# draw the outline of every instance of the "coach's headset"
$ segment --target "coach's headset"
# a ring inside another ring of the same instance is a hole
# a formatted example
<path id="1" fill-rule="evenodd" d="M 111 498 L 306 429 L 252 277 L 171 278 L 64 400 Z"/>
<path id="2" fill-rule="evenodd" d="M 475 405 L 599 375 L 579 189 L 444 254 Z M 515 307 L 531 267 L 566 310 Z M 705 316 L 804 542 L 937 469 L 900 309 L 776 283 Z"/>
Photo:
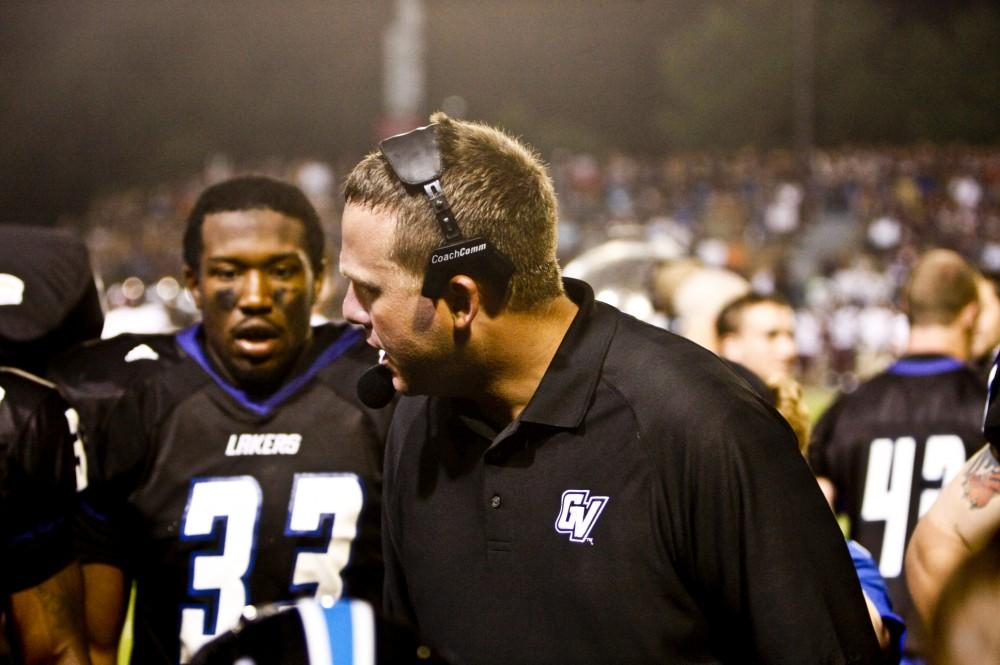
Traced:
<path id="1" fill-rule="evenodd" d="M 483 237 L 464 238 L 441 186 L 441 158 L 437 143 L 437 122 L 384 139 L 380 144 L 380 149 L 397 178 L 406 186 L 422 188 L 428 199 L 444 237 L 444 244 L 432 251 L 428 261 L 421 292 L 424 297 L 439 298 L 450 278 L 457 274 L 467 274 L 484 278 L 491 285 L 505 290 L 514 271 L 512 262 Z"/>
<path id="2" fill-rule="evenodd" d="M 428 260 L 421 291 L 422 296 L 433 299 L 440 297 L 452 276 L 460 274 L 482 277 L 492 286 L 505 291 L 514 270 L 511 261 L 482 236 L 464 239 L 441 185 L 441 158 L 437 143 L 437 123 L 432 124 L 384 139 L 380 144 L 380 149 L 396 177 L 408 188 L 422 188 L 428 199 L 444 237 L 444 244 L 433 250 Z M 357 392 L 360 400 L 369 408 L 381 408 L 391 402 L 395 394 L 391 372 L 380 363 L 366 371 L 358 381 Z"/>

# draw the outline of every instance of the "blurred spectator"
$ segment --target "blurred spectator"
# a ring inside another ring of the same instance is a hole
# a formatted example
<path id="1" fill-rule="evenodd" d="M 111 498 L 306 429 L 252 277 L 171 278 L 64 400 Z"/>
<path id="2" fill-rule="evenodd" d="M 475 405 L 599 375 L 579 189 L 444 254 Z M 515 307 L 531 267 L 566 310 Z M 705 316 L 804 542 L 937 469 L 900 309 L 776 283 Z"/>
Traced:
<path id="1" fill-rule="evenodd" d="M 671 328 L 679 334 L 713 351 L 718 351 L 718 342 L 715 329 L 715 322 L 722 307 L 733 299 L 750 291 L 750 286 L 746 279 L 731 271 L 725 269 L 706 267 L 695 261 L 680 261 L 665 265 L 656 273 L 654 290 L 655 300 L 665 306 L 672 320 Z"/>
<path id="2" fill-rule="evenodd" d="M 797 354 L 794 312 L 785 299 L 777 295 L 765 296 L 754 293 L 749 293 L 728 303 L 720 312 L 716 320 L 716 330 L 719 355 L 746 367 L 766 382 L 771 383 L 794 376 Z"/>

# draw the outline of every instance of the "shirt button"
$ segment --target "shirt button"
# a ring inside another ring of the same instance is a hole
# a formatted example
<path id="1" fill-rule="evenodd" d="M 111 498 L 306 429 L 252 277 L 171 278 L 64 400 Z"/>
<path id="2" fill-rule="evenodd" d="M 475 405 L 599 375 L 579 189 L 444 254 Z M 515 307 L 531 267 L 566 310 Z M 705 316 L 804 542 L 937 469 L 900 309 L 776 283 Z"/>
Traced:
<path id="1" fill-rule="evenodd" d="M 501 505 L 501 497 L 498 495 L 494 495 L 490 500 L 490 506 L 495 509 L 498 509 Z"/>

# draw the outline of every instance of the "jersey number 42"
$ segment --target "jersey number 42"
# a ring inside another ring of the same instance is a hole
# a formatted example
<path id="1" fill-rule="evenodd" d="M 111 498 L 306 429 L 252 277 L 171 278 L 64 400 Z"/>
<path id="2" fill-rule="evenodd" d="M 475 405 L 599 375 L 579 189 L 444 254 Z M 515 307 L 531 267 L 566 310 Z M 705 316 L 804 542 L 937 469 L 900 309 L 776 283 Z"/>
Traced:
<path id="1" fill-rule="evenodd" d="M 895 578 L 901 574 L 910 518 L 912 484 L 921 481 L 947 483 L 965 464 L 965 448 L 961 438 L 953 434 L 939 434 L 927 437 L 921 472 L 918 477 L 914 472 L 917 444 L 913 437 L 906 436 L 895 439 L 879 438 L 873 441 L 869 449 L 868 467 L 860 518 L 866 522 L 886 521 L 879 561 L 879 570 L 885 579 Z M 921 493 L 917 510 L 917 518 L 923 515 L 935 501 L 940 491 L 936 488 L 924 488 Z"/>

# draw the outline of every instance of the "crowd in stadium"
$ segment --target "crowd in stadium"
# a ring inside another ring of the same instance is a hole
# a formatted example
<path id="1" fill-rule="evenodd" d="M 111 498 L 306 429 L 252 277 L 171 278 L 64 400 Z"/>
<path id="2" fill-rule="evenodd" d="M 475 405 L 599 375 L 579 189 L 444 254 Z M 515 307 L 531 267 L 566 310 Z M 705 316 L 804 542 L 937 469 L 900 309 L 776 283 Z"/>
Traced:
<path id="1" fill-rule="evenodd" d="M 821 385 L 852 385 L 858 375 L 870 375 L 899 352 L 906 326 L 895 299 L 907 270 L 919 252 L 930 247 L 953 248 L 991 277 L 1000 274 L 1000 152 L 984 148 L 925 146 L 910 147 L 818 149 L 802 154 L 782 150 L 671 154 L 651 157 L 614 153 L 603 157 L 560 149 L 547 156 L 560 205 L 560 257 L 563 263 L 614 236 L 646 240 L 667 238 L 707 265 L 727 268 L 748 278 L 756 291 L 780 293 L 789 299 L 798 314 L 798 344 L 809 382 Z M 219 154 L 187 179 L 107 193 L 95 200 L 84 217 L 61 222 L 84 231 L 111 306 L 132 306 L 160 298 L 152 287 L 138 297 L 121 292 L 121 283 L 131 276 L 151 287 L 162 277 L 176 275 L 181 221 L 202 187 L 237 172 L 258 172 L 286 178 L 300 185 L 315 204 L 335 248 L 339 238 L 339 190 L 350 159 L 337 161 L 274 159 L 236 164 Z M 337 316 L 337 298 L 332 297 L 324 314 Z"/>

